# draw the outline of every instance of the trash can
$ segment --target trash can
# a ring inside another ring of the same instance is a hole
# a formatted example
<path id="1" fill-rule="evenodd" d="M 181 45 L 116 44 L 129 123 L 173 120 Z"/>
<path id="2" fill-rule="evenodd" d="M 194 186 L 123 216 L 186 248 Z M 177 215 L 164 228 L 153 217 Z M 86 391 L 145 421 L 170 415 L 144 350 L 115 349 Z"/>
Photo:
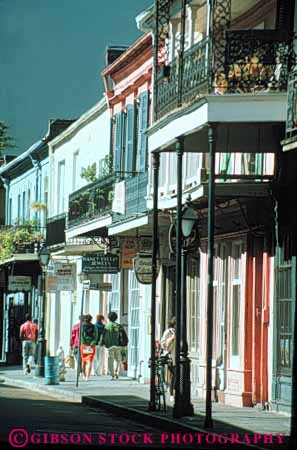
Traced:
<path id="1" fill-rule="evenodd" d="M 45 359 L 45 384 L 48 385 L 54 385 L 59 384 L 59 357 L 57 356 L 46 356 Z"/>

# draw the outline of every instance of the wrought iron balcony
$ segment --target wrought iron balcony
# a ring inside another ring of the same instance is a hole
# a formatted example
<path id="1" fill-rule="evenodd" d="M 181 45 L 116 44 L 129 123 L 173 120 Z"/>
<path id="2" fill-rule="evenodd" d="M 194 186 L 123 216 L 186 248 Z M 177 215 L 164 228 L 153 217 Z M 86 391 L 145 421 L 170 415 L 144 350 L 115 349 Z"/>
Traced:
<path id="1" fill-rule="evenodd" d="M 209 62 L 216 59 L 215 49 L 209 39 L 205 39 L 196 44 L 185 52 L 182 60 L 178 56 L 171 63 L 160 70 L 157 82 L 157 118 L 159 119 L 178 107 L 183 107 L 191 104 L 203 96 L 209 94 L 221 95 L 225 94 L 287 91 L 288 73 L 293 60 L 292 39 L 289 34 L 275 30 L 246 30 L 242 31 L 227 31 L 225 37 L 225 50 L 222 64 L 216 64 L 217 68 L 214 72 Z M 183 81 L 179 84 L 179 66 L 182 66 L 181 76 Z"/>
<path id="2" fill-rule="evenodd" d="M 90 184 L 76 191 L 69 196 L 68 229 L 70 228 L 97 218 L 111 211 L 114 189 L 115 177 L 114 173 Z"/>
<path id="3" fill-rule="evenodd" d="M 290 74 L 288 84 L 288 96 L 287 115 L 286 132 L 289 137 L 296 134 L 297 128 L 297 70 L 295 70 Z"/>
<path id="4" fill-rule="evenodd" d="M 65 243 L 65 238 L 66 218 L 66 214 L 61 214 L 47 219 L 47 245 L 49 246 L 61 244 Z"/>

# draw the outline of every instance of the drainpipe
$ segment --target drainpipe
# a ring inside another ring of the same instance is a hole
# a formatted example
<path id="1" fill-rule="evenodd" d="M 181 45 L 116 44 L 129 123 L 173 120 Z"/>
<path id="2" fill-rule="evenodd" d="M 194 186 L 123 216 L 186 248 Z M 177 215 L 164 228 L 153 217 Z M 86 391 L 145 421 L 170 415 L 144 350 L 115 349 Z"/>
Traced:
<path id="1" fill-rule="evenodd" d="M 32 155 L 29 155 L 33 166 L 35 169 L 36 174 L 35 187 L 35 202 L 41 201 L 41 191 L 39 194 L 40 185 L 39 180 L 41 172 L 41 164 L 39 160 L 33 158 Z M 37 221 L 38 217 L 38 213 L 36 210 L 35 214 L 35 218 Z"/>
<path id="2" fill-rule="evenodd" d="M 9 202 L 10 184 L 10 180 L 7 178 L 1 176 L 1 179 L 6 192 L 5 193 L 5 225 L 9 225 L 9 222 L 11 222 L 11 217 L 9 217 Z"/>

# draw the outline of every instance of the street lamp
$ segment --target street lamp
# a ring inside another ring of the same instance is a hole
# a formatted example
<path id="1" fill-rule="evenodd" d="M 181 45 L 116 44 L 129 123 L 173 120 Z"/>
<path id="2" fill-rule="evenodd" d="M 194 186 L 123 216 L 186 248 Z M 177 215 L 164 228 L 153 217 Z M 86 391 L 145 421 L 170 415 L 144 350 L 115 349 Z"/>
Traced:
<path id="1" fill-rule="evenodd" d="M 177 357 L 179 360 L 176 365 L 176 377 L 175 402 L 173 410 L 173 416 L 177 418 L 185 416 L 193 416 L 194 410 L 191 400 L 190 377 L 190 360 L 188 356 L 187 329 L 187 296 L 186 287 L 187 265 L 187 254 L 193 250 L 197 251 L 199 244 L 199 235 L 197 225 L 197 214 L 190 205 L 191 197 L 189 196 L 181 212 L 181 243 L 176 242 L 176 246 L 181 245 L 181 281 L 180 298 L 176 298 L 177 304 L 177 308 L 180 312 L 180 316 L 179 327 L 177 323 L 176 338 L 178 342 L 176 346 L 179 353 L 177 351 Z M 173 246 L 172 242 L 173 237 L 171 233 L 170 237 L 171 243 L 171 249 Z"/>
<path id="2" fill-rule="evenodd" d="M 39 257 L 39 262 L 41 266 L 42 270 L 41 277 L 41 296 L 39 292 L 40 306 L 40 319 L 38 336 L 37 351 L 37 364 L 35 370 L 35 376 L 40 377 L 45 377 L 44 368 L 44 360 L 46 353 L 45 327 L 45 303 L 46 299 L 45 284 L 45 271 L 50 259 L 50 253 L 46 245 L 44 243 L 38 255 Z"/>

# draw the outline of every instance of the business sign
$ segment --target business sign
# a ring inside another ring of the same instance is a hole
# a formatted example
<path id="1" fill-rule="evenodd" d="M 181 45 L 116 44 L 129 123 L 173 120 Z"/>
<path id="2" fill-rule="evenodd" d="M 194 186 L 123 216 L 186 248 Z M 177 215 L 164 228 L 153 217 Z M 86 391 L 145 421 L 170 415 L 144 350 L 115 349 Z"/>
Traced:
<path id="1" fill-rule="evenodd" d="M 31 289 L 31 277 L 29 276 L 9 276 L 8 279 L 8 290 L 13 292 L 20 291 L 30 291 Z"/>
<path id="2" fill-rule="evenodd" d="M 65 277 L 53 275 L 47 275 L 45 279 L 46 281 L 46 290 L 47 292 L 66 291 L 74 291 L 75 289 L 75 285 L 73 277 L 69 277 L 67 276 Z"/>
<path id="3" fill-rule="evenodd" d="M 119 272 L 119 259 L 117 255 L 109 254 L 95 254 L 91 255 L 83 256 L 82 261 L 82 272 L 89 274 L 107 274 L 109 273 L 114 274 Z"/>
<path id="4" fill-rule="evenodd" d="M 136 256 L 137 251 L 136 246 L 136 240 L 132 238 L 126 238 L 122 241 L 121 248 L 121 269 L 133 269 L 133 260 Z"/>
<path id="5" fill-rule="evenodd" d="M 150 254 L 141 254 L 134 258 L 133 263 L 135 275 L 139 283 L 144 284 L 151 284 L 153 276 L 152 271 L 152 255 Z M 159 272 L 160 268 L 159 261 L 157 261 L 157 275 Z"/>

